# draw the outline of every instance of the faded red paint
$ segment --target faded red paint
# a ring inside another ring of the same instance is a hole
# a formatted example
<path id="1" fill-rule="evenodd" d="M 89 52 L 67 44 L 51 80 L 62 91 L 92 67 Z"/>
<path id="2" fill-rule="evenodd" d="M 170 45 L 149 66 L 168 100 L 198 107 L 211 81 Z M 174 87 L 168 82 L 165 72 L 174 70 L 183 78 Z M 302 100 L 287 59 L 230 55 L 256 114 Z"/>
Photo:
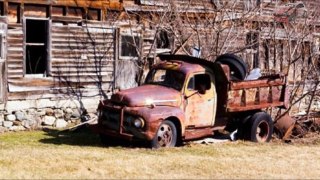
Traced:
<path id="1" fill-rule="evenodd" d="M 111 100 L 112 102 L 121 104 L 127 106 L 131 107 L 144 106 L 148 105 L 148 100 L 153 100 L 155 105 L 168 106 L 179 106 L 181 103 L 181 95 L 178 91 L 174 89 L 161 86 L 153 85 L 143 85 L 138 87 L 126 90 L 121 91 L 112 96 Z"/>

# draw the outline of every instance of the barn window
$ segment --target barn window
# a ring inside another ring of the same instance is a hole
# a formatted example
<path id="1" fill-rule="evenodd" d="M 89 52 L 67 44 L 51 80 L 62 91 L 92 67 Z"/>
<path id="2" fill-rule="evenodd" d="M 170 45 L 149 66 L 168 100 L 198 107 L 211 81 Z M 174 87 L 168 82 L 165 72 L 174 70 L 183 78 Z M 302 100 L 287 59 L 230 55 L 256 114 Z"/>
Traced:
<path id="1" fill-rule="evenodd" d="M 173 46 L 174 40 L 173 34 L 164 29 L 163 29 L 159 31 L 156 36 L 156 53 L 159 53 L 170 52 Z"/>
<path id="2" fill-rule="evenodd" d="M 66 7 L 62 6 L 52 6 L 52 8 L 51 15 L 54 16 L 62 16 L 66 14 Z"/>
<path id="3" fill-rule="evenodd" d="M 157 35 L 156 40 L 157 48 L 166 49 L 170 49 L 172 44 L 173 44 L 173 39 L 172 35 L 165 30 L 161 30 Z"/>
<path id="4" fill-rule="evenodd" d="M 83 18 L 84 14 L 85 16 L 84 10 L 83 8 L 73 7 L 69 7 L 68 10 L 68 16 L 73 17 L 79 17 Z"/>
<path id="5" fill-rule="evenodd" d="M 26 19 L 25 22 L 25 74 L 39 74 L 45 76 L 48 74 L 48 56 L 47 52 L 48 38 L 48 20 L 38 19 Z"/>
<path id="6" fill-rule="evenodd" d="M 98 9 L 89 8 L 87 11 L 86 18 L 89 20 L 95 20 L 100 21 L 101 19 L 101 11 L 102 10 Z"/>
<path id="7" fill-rule="evenodd" d="M 21 9 L 20 4 L 14 3 L 8 3 L 8 10 L 7 15 L 9 24 L 10 23 L 20 23 L 21 21 L 21 20 L 20 17 L 21 19 L 20 7 Z"/>
<path id="8" fill-rule="evenodd" d="M 251 64 L 253 64 L 253 68 L 255 68 L 259 67 L 259 33 L 253 31 L 246 34 L 246 45 L 249 51 L 253 56 L 251 57 L 253 58 Z"/>
<path id="9" fill-rule="evenodd" d="M 135 59 L 139 56 L 140 44 L 140 36 L 136 35 L 129 35 L 125 34 L 120 36 L 120 48 L 119 46 L 120 54 L 120 59 Z"/>

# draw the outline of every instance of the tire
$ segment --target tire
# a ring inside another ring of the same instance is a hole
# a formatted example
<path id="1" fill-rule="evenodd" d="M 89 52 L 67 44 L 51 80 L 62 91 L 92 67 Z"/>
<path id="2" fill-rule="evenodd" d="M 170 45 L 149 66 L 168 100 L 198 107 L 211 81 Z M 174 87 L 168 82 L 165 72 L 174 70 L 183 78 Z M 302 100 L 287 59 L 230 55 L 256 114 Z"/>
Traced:
<path id="1" fill-rule="evenodd" d="M 273 131 L 273 123 L 272 119 L 270 115 L 264 112 L 257 112 L 252 116 L 244 129 L 246 129 L 245 133 L 247 139 L 253 142 L 263 143 L 265 142 L 269 142 L 271 139 Z"/>
<path id="2" fill-rule="evenodd" d="M 244 61 L 239 57 L 233 54 L 224 54 L 220 56 L 216 59 L 216 62 L 223 64 L 228 65 L 230 69 L 231 79 L 234 80 L 244 80 L 246 76 L 248 69 Z"/>
<path id="3" fill-rule="evenodd" d="M 160 125 L 155 136 L 151 142 L 151 147 L 154 148 L 168 147 L 172 147 L 176 146 L 177 140 L 177 130 L 175 126 L 171 121 L 165 120 Z"/>

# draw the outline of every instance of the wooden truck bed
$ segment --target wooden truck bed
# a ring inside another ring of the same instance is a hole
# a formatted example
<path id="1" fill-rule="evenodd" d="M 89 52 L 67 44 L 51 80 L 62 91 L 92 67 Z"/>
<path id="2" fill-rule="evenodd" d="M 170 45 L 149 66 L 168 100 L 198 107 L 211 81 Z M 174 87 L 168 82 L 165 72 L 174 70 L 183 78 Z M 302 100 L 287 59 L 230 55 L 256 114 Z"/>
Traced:
<path id="1" fill-rule="evenodd" d="M 227 96 L 227 112 L 234 112 L 261 109 L 269 107 L 287 107 L 288 101 L 288 96 L 286 90 L 285 80 L 285 76 L 278 74 L 274 74 L 276 75 L 271 75 L 262 77 L 257 80 L 239 81 L 229 81 L 229 87 Z"/>

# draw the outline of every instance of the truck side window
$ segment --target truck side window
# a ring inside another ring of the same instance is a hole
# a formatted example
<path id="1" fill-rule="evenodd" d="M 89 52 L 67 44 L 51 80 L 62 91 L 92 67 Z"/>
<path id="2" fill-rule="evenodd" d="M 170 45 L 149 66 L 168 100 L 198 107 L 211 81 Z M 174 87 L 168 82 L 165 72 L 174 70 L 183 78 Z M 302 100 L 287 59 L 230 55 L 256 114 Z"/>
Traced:
<path id="1" fill-rule="evenodd" d="M 194 77 L 191 77 L 188 83 L 187 89 L 190 90 L 194 90 L 195 89 L 194 86 Z"/>
<path id="2" fill-rule="evenodd" d="M 196 75 L 195 75 L 191 78 L 190 79 L 188 83 L 188 87 L 187 85 L 188 90 L 193 90 L 197 91 L 202 92 L 206 90 L 209 90 L 211 87 L 211 83 L 210 76 L 207 74 L 198 74 Z"/>

